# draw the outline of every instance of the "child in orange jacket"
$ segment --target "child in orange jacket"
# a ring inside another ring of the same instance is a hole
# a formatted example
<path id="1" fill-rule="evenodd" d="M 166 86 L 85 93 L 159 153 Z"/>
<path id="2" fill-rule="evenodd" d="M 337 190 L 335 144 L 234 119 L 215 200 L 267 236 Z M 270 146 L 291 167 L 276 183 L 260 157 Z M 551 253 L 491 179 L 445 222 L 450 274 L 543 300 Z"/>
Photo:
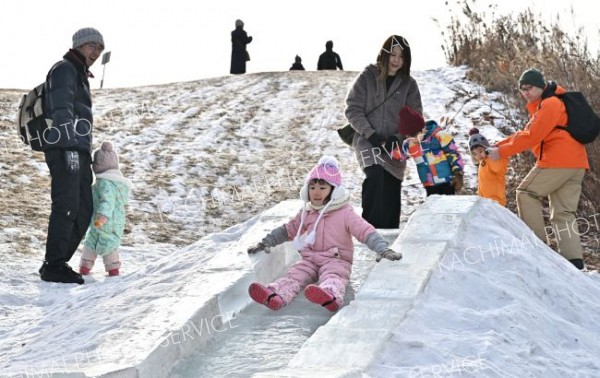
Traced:
<path id="1" fill-rule="evenodd" d="M 494 200 L 503 206 L 506 206 L 506 182 L 505 178 L 508 165 L 508 158 L 502 158 L 496 161 L 488 158 L 487 148 L 491 146 L 486 138 L 480 134 L 478 129 L 473 127 L 469 132 L 470 137 L 468 143 L 472 158 L 478 165 L 478 188 L 477 195 Z"/>

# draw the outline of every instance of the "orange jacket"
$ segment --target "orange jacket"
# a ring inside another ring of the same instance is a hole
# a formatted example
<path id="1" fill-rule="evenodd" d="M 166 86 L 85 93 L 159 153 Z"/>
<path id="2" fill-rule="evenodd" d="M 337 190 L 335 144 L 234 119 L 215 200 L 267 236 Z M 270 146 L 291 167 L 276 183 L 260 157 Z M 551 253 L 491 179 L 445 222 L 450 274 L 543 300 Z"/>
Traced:
<path id="1" fill-rule="evenodd" d="M 504 158 L 495 161 L 489 158 L 487 158 L 479 164 L 478 173 L 478 189 L 477 194 L 482 197 L 488 198 L 496 201 L 503 206 L 506 206 L 506 182 L 505 178 L 508 165 L 508 159 Z"/>
<path id="2" fill-rule="evenodd" d="M 536 165 L 541 168 L 581 168 L 590 169 L 585 146 L 573 139 L 567 131 L 555 127 L 561 125 L 566 125 L 568 119 L 564 103 L 555 95 L 542 100 L 538 100 L 532 103 L 528 103 L 526 107 L 531 118 L 524 129 L 515 133 L 496 144 L 499 148 L 499 153 L 502 158 L 506 158 L 531 148 L 536 158 Z M 556 93 L 560 94 L 565 92 L 564 88 L 557 86 Z"/>

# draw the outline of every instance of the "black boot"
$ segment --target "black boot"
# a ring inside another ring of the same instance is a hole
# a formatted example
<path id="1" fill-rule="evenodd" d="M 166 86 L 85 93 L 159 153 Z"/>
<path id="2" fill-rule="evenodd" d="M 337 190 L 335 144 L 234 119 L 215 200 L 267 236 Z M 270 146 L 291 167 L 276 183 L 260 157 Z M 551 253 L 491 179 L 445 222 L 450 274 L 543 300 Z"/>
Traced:
<path id="1" fill-rule="evenodd" d="M 66 263 L 61 262 L 55 263 L 50 264 L 45 262 L 40 271 L 40 276 L 43 281 L 51 282 L 68 283 L 73 283 L 82 284 L 85 282 L 80 274 L 72 270 L 70 266 Z"/>
<path id="2" fill-rule="evenodd" d="M 38 271 L 41 276 L 42 273 L 45 269 L 48 264 L 45 260 L 42 265 L 39 269 Z"/>
<path id="3" fill-rule="evenodd" d="M 569 260 L 574 266 L 580 270 L 583 270 L 584 268 L 584 264 L 583 259 L 573 259 Z"/>

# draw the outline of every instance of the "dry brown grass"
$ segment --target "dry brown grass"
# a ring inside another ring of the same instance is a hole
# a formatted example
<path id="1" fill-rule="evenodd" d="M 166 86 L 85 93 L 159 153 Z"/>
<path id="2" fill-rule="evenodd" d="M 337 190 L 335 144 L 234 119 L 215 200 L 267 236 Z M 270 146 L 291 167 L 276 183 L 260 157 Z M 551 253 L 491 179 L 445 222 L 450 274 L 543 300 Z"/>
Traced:
<path id="1" fill-rule="evenodd" d="M 600 51 L 594 56 L 590 51 L 582 29 L 572 35 L 564 32 L 558 21 L 548 24 L 541 21 L 541 17 L 528 10 L 519 13 L 504 15 L 498 14 L 493 6 L 477 12 L 477 0 L 458 0 L 453 4 L 448 4 L 449 9 L 460 9 L 459 13 L 452 17 L 444 35 L 445 43 L 443 47 L 448 63 L 452 65 L 465 65 L 470 67 L 468 78 L 481 84 L 491 91 L 500 91 L 506 94 L 505 101 L 508 108 L 519 109 L 518 119 L 508 120 L 519 129 L 525 125 L 527 118 L 524 108 L 524 103 L 517 90 L 517 82 L 520 75 L 525 69 L 532 67 L 540 69 L 547 79 L 553 80 L 568 90 L 577 90 L 583 92 L 596 111 L 600 109 Z M 594 143 L 586 145 L 591 168 L 584 181 L 578 216 L 589 219 L 600 211 L 600 137 Z M 510 160 L 513 171 L 507 183 L 508 207 L 515 212 L 514 198 L 516 186 L 525 176 L 534 163 L 531 153 L 524 153 Z M 600 253 L 598 243 L 600 234 L 595 226 L 582 239 L 587 264 L 597 269 Z"/>

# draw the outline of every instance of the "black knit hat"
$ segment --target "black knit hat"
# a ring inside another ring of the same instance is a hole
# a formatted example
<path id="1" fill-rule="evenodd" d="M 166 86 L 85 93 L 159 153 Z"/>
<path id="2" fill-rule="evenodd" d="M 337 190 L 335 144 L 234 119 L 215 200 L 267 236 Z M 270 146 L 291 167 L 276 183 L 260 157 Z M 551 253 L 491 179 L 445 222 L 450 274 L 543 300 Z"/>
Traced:
<path id="1" fill-rule="evenodd" d="M 539 70 L 531 68 L 522 73 L 519 79 L 519 90 L 522 85 L 526 84 L 534 86 L 540 88 L 544 88 L 546 84 L 543 74 Z"/>

